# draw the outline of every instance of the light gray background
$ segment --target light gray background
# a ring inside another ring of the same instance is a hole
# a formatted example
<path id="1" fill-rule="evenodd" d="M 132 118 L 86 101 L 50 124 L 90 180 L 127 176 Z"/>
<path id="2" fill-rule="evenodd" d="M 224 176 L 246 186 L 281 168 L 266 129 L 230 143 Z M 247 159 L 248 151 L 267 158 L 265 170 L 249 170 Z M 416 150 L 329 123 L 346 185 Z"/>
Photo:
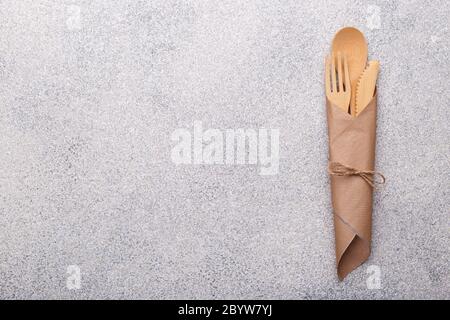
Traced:
<path id="1" fill-rule="evenodd" d="M 167 1 L 113 1 L 1 0 L 0 5 L 0 298 L 263 298 L 450 298 L 449 280 L 449 58 L 449 1 Z M 323 82 L 323 61 L 335 31 L 346 25 L 358 26 L 366 35 L 369 43 L 369 58 L 380 60 L 377 168 L 387 176 L 387 185 L 376 193 L 374 204 L 373 251 L 370 260 L 339 284 L 335 272 L 334 237 L 327 172 L 327 140 Z M 261 177 L 254 166 L 175 166 L 170 159 L 170 135 L 176 128 L 189 127 L 198 119 L 208 128 L 280 128 L 280 172 L 277 176 Z M 82 273 L 81 290 L 66 289 L 67 266 L 78 265 Z M 370 264 L 381 268 L 382 289 L 368 291 L 366 283 Z"/>

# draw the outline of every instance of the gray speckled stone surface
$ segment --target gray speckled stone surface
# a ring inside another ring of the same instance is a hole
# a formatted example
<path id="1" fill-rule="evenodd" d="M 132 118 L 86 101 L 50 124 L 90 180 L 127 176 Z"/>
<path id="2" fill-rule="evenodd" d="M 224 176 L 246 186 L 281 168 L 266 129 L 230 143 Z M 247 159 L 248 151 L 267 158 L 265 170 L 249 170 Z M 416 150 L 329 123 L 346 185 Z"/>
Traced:
<path id="1" fill-rule="evenodd" d="M 450 8 L 447 1 L 176 1 L 4 0 L 0 4 L 0 298 L 66 299 L 97 298 L 293 298 L 450 298 L 449 277 L 449 188 Z M 333 227 L 327 172 L 327 141 L 323 86 L 323 59 L 336 29 L 350 24 L 364 31 L 369 43 L 369 58 L 380 60 L 377 168 L 387 176 L 389 182 L 375 195 L 373 250 L 370 260 L 341 283 L 336 280 Z M 191 127 L 194 120 L 201 120 L 206 128 L 280 128 L 280 174 L 261 177 L 254 166 L 177 166 L 170 160 L 171 134 L 176 128 Z M 81 272 L 81 288 L 73 291 L 66 286 L 69 265 L 77 265 Z M 379 267 L 382 287 L 376 291 L 367 287 L 371 264 Z"/>

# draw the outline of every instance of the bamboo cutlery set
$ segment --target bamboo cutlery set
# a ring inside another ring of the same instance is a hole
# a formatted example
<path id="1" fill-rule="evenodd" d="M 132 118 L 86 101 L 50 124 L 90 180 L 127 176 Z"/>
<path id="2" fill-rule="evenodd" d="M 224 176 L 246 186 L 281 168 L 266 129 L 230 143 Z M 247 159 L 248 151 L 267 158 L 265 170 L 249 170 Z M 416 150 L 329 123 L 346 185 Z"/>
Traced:
<path id="1" fill-rule="evenodd" d="M 379 67 L 379 62 L 375 60 L 371 61 L 367 64 L 368 49 L 366 41 L 363 34 L 357 29 L 348 27 L 340 30 L 336 35 L 333 41 L 331 56 L 328 56 L 326 62 L 326 71 L 325 75 L 326 93 L 328 99 L 342 109 L 343 111 L 348 112 L 354 117 L 361 113 L 374 96 Z"/>
<path id="2" fill-rule="evenodd" d="M 367 43 L 363 34 L 355 28 L 348 27 L 339 30 L 333 39 L 331 53 L 326 59 L 325 66 L 325 84 L 329 141 L 329 162 L 328 171 L 330 175 L 335 232 L 337 273 L 340 280 L 344 278 L 352 271 L 368 259 L 370 254 L 373 188 L 379 183 L 384 183 L 384 176 L 374 171 L 376 132 L 376 117 L 377 105 L 376 84 L 379 68 L 379 61 L 367 61 L 368 52 Z"/>

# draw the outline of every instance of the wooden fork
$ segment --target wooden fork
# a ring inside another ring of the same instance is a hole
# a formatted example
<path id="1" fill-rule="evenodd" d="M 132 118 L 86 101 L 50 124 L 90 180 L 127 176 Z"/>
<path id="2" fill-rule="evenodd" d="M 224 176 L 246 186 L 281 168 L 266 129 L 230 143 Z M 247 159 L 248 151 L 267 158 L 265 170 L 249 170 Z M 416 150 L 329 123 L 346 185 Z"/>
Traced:
<path id="1" fill-rule="evenodd" d="M 349 74 L 348 63 L 346 55 L 342 55 L 340 51 L 337 54 L 337 69 L 336 66 L 336 58 L 333 52 L 331 58 L 328 56 L 326 60 L 326 69 L 325 76 L 326 94 L 327 98 L 334 104 L 339 107 L 344 111 L 348 113 L 351 96 L 351 83 L 349 78 Z"/>

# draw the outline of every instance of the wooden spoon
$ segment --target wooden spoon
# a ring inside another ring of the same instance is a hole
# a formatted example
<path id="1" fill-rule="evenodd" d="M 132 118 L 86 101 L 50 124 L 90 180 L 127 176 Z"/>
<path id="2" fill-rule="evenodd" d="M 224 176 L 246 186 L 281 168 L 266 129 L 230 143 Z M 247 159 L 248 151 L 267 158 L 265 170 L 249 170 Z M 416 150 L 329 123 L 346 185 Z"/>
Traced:
<path id="1" fill-rule="evenodd" d="M 356 116 L 356 88 L 360 77 L 366 66 L 368 53 L 367 43 L 363 34 L 358 29 L 351 27 L 345 27 L 337 32 L 332 43 L 332 52 L 340 52 L 348 57 L 349 72 L 351 87 L 350 114 Z"/>

